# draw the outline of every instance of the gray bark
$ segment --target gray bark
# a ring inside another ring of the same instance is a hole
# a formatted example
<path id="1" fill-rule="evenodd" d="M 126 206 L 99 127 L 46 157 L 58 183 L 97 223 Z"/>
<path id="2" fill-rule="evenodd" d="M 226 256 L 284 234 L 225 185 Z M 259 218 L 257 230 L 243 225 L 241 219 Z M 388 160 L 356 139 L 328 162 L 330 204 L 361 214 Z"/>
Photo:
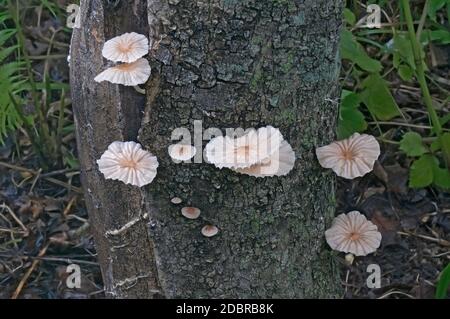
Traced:
<path id="1" fill-rule="evenodd" d="M 89 213 L 91 228 L 94 237 L 107 295 L 116 298 L 151 298 L 160 294 L 153 259 L 152 243 L 148 235 L 146 223 L 146 214 L 140 189 L 117 182 L 106 181 L 98 169 L 96 162 L 112 141 L 136 140 L 140 126 L 141 115 L 145 105 L 145 97 L 137 93 L 133 88 L 117 86 L 106 82 L 99 84 L 94 81 L 95 76 L 106 68 L 106 63 L 101 52 L 103 44 L 106 40 L 130 30 L 143 33 L 148 32 L 147 15 L 147 7 L 145 1 L 135 1 L 133 6 L 120 2 L 115 6 L 106 1 L 97 0 L 81 1 L 81 29 L 74 29 L 71 47 L 71 81 L 72 97 L 78 144 L 78 156 L 80 160 L 86 205 Z"/>
<path id="2" fill-rule="evenodd" d="M 83 27 L 75 33 L 72 45 L 72 76 L 73 100 L 86 198 L 107 289 L 115 297 L 206 297 L 299 298 L 334 297 L 339 290 L 338 276 L 324 242 L 324 232 L 334 212 L 334 180 L 331 174 L 321 169 L 314 156 L 314 149 L 333 140 L 337 113 L 337 82 L 339 69 L 338 46 L 342 2 L 338 0 L 196 0 L 148 0 L 148 26 L 141 26 L 143 1 L 134 1 L 138 11 L 124 9 L 125 2 L 113 9 L 107 9 L 102 0 L 93 0 L 82 8 Z M 202 121 L 203 128 L 248 128 L 269 125 L 279 128 L 297 153 L 296 168 L 286 177 L 258 179 L 215 168 L 207 164 L 174 164 L 167 153 L 173 129 L 185 127 L 193 132 L 194 121 Z M 142 113 L 136 112 L 144 105 L 133 89 L 94 83 L 93 78 L 105 65 L 100 53 L 103 40 L 124 32 L 146 29 L 155 46 L 149 57 L 153 71 L 147 86 L 146 102 Z M 160 164 L 157 177 L 151 185 L 138 189 L 103 179 L 94 162 L 113 140 L 136 140 L 158 157 Z M 180 213 L 181 206 L 196 206 L 203 212 L 198 220 L 186 220 Z M 216 237 L 204 238 L 199 230 L 206 224 L 218 225 L 220 232 Z M 132 25 L 116 22 L 118 11 L 126 22 L 132 17 Z M 169 201 L 174 197 L 183 198 L 183 205 L 174 205 Z"/>

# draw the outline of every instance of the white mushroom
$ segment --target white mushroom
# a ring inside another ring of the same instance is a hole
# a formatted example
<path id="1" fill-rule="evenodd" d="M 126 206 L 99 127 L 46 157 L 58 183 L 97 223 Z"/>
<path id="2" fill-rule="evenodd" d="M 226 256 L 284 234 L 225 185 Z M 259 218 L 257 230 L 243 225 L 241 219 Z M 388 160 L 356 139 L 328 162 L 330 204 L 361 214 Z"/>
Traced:
<path id="1" fill-rule="evenodd" d="M 146 36 L 133 32 L 127 33 L 109 40 L 105 43 L 102 51 L 102 55 L 107 59 L 111 61 L 118 62 L 122 62 L 129 63 L 134 62 L 145 55 L 149 53 L 149 42 Z"/>
<path id="2" fill-rule="evenodd" d="M 178 161 L 185 161 L 189 160 L 196 155 L 196 149 L 195 147 L 191 145 L 184 144 L 178 143 L 180 144 L 174 144 L 169 146 L 168 151 L 169 155 L 173 160 Z"/>
<path id="3" fill-rule="evenodd" d="M 380 154 L 380 146 L 374 136 L 355 133 L 350 138 L 340 141 L 334 142 L 329 145 L 317 148 L 316 153 L 318 159 L 321 166 L 325 168 L 330 168 L 339 176 L 349 179 L 353 179 L 364 175 L 373 170 L 374 164 Z"/>
<path id="4" fill-rule="evenodd" d="M 279 150 L 272 155 L 267 159 L 258 164 L 255 164 L 247 168 L 234 169 L 236 172 L 256 177 L 262 177 L 283 176 L 288 174 L 293 168 L 296 160 L 294 151 L 290 145 L 287 141 L 283 141 Z"/>
<path id="5" fill-rule="evenodd" d="M 206 160 L 219 168 L 246 168 L 259 163 L 267 159 L 272 155 L 279 150 L 283 137 L 279 130 L 269 126 L 257 130 L 253 129 L 249 130 L 245 135 L 234 139 L 227 136 L 220 136 L 213 139 L 206 145 L 205 150 Z"/>
<path id="6" fill-rule="evenodd" d="M 171 199 L 171 203 L 177 205 L 182 203 L 182 199 L 178 197 L 175 197 Z"/>
<path id="7" fill-rule="evenodd" d="M 157 174 L 158 162 L 157 158 L 149 152 L 142 149 L 140 144 L 133 142 L 119 142 L 117 141 L 112 143 L 97 162 L 99 167 L 100 172 L 102 172 L 106 179 L 118 180 L 125 183 L 141 187 L 151 183 Z"/>
<path id="8" fill-rule="evenodd" d="M 96 76 L 94 80 L 97 82 L 101 82 L 106 81 L 116 84 L 121 84 L 127 86 L 134 86 L 145 83 L 149 79 L 151 72 L 151 68 L 148 61 L 144 57 L 132 63 L 125 63 L 114 66 L 107 69 Z"/>
<path id="9" fill-rule="evenodd" d="M 325 232 L 326 241 L 333 250 L 347 253 L 351 253 L 357 256 L 365 256 L 376 251 L 380 245 L 382 236 L 378 230 L 377 226 L 367 219 L 364 215 L 357 211 L 353 211 L 346 214 L 341 214 L 335 218 L 330 229 Z"/>

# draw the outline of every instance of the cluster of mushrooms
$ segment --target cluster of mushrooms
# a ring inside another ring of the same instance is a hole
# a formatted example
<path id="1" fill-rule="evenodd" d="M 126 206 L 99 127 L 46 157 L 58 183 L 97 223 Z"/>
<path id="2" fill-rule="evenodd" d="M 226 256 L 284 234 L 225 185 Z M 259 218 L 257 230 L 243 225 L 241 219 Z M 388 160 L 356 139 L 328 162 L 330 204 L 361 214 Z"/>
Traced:
<path id="1" fill-rule="evenodd" d="M 100 82 L 107 81 L 116 84 L 120 84 L 126 86 L 135 86 L 147 82 L 151 74 L 151 68 L 147 59 L 143 58 L 149 51 L 149 42 L 146 36 L 132 32 L 133 33 L 126 33 L 110 40 L 105 43 L 102 52 L 103 57 L 110 61 L 119 63 L 114 66 L 108 68 L 95 77 L 95 82 Z"/>
<path id="2" fill-rule="evenodd" d="M 291 145 L 284 139 L 279 129 L 269 126 L 256 129 L 250 129 L 243 136 L 237 137 L 221 136 L 211 139 L 205 148 L 205 160 L 220 169 L 226 168 L 240 174 L 244 174 L 259 178 L 287 175 L 294 167 L 296 157 Z M 147 81 L 152 71 L 146 58 L 141 58 L 149 52 L 149 45 L 146 36 L 135 33 L 127 33 L 105 42 L 102 53 L 105 58 L 118 64 L 105 70 L 94 79 L 98 82 L 104 81 L 129 86 L 136 86 Z M 370 135 L 355 133 L 349 138 L 316 149 L 316 155 L 321 166 L 333 170 L 338 176 L 348 179 L 352 179 L 363 176 L 373 170 L 374 165 L 380 154 L 380 147 L 376 139 Z M 115 141 L 108 148 L 97 162 L 100 171 L 106 179 L 118 180 L 126 184 L 142 187 L 152 182 L 156 176 L 159 163 L 157 158 L 151 153 L 142 149 L 141 145 L 132 141 L 125 142 Z M 333 250 L 348 253 L 347 257 L 362 256 L 375 252 L 381 243 L 381 235 L 376 226 L 357 210 L 341 215 L 335 218 L 330 229 L 325 232 L 326 241 Z M 168 146 L 168 153 L 174 162 L 179 163 L 188 161 L 196 155 L 196 147 L 180 143 Z M 195 207 L 183 207 L 180 212 L 186 219 L 198 219 L 202 211 Z M 212 237 L 219 233 L 218 226 L 206 225 L 200 230 L 205 237 Z M 182 199 L 176 197 L 171 199 L 172 204 L 177 205 L 182 204 Z"/>

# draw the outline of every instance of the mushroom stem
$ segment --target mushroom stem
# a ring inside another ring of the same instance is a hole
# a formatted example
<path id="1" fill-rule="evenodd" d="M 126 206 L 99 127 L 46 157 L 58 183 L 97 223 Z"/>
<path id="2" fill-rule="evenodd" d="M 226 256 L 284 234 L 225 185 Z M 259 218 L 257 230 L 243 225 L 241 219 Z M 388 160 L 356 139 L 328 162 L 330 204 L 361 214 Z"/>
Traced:
<path id="1" fill-rule="evenodd" d="M 145 89 L 143 89 L 138 85 L 132 87 L 136 90 L 135 91 L 141 94 L 145 94 L 146 93 Z"/>

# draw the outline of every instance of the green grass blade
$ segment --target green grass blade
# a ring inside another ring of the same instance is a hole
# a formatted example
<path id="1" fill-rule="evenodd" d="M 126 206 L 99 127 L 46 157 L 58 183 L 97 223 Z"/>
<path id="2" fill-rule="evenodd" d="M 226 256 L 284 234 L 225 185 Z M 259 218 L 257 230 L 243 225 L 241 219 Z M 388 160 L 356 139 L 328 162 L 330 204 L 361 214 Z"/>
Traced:
<path id="1" fill-rule="evenodd" d="M 450 285 L 450 264 L 448 264 L 446 268 L 441 273 L 439 281 L 437 285 L 435 296 L 436 299 L 445 299 L 447 296 L 447 292 Z"/>

